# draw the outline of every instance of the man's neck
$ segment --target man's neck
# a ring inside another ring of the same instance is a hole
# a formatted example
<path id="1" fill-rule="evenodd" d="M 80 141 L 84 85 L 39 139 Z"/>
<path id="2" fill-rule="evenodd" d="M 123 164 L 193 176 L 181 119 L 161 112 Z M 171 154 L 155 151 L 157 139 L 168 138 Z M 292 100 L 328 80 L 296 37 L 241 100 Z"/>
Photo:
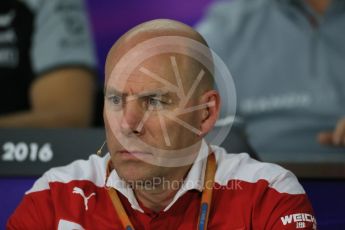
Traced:
<path id="1" fill-rule="evenodd" d="M 145 207 L 155 212 L 159 212 L 170 204 L 178 191 L 181 187 L 186 176 L 191 167 L 191 165 L 185 166 L 171 171 L 174 171 L 174 174 L 169 174 L 169 178 L 163 177 L 160 178 L 161 183 L 154 186 L 154 188 L 147 188 L 143 187 L 134 189 L 134 192 L 137 198 L 141 203 Z M 153 184 L 155 183 L 153 180 Z"/>
<path id="2" fill-rule="evenodd" d="M 329 7 L 332 1 L 333 0 L 305 0 L 306 3 L 316 12 L 321 15 L 324 15 L 326 11 Z"/>

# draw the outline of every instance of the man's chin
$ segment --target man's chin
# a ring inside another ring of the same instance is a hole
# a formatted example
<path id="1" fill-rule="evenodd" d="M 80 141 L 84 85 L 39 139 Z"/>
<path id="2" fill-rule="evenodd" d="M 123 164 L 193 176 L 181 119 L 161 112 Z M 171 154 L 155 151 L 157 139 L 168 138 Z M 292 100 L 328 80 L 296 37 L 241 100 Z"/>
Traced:
<path id="1" fill-rule="evenodd" d="M 120 177 L 122 179 L 128 183 L 140 182 L 144 182 L 147 180 L 151 180 L 154 176 L 152 172 L 152 165 L 149 165 L 141 161 L 128 161 L 122 162 L 124 161 L 120 162 L 117 162 L 120 164 L 114 164 L 115 169 Z"/>

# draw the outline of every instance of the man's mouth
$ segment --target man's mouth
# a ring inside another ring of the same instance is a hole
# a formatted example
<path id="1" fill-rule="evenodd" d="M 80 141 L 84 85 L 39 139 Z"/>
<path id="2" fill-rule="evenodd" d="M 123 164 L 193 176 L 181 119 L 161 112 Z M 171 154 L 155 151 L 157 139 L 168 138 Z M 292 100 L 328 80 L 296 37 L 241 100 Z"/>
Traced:
<path id="1" fill-rule="evenodd" d="M 121 150 L 117 152 L 122 159 L 127 160 L 137 160 L 144 159 L 153 155 L 151 153 L 135 150 Z"/>

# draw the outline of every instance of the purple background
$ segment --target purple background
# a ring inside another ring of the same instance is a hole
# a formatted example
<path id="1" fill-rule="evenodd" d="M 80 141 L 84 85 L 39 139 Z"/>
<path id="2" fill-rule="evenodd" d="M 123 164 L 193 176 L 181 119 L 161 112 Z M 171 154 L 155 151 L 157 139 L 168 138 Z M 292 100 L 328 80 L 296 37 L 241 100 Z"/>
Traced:
<path id="1" fill-rule="evenodd" d="M 149 0 L 142 1 L 134 0 L 117 0 L 113 1 L 105 0 L 86 0 L 95 41 L 96 43 L 97 56 L 99 61 L 99 69 L 100 79 L 103 80 L 104 73 L 103 68 L 105 61 L 106 54 L 112 45 L 120 36 L 131 28 L 143 22 L 154 19 L 162 18 L 175 19 L 192 26 L 205 14 L 207 8 L 211 2 L 215 0 L 163 0 L 165 1 Z"/>

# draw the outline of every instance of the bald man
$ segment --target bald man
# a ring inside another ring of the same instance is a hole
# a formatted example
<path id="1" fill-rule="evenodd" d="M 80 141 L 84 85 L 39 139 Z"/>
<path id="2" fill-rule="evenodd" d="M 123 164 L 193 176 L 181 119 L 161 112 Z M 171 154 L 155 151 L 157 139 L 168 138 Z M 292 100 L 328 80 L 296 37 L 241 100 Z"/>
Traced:
<path id="1" fill-rule="evenodd" d="M 104 118 L 106 130 L 106 139 L 109 153 L 102 157 L 93 154 L 88 160 L 78 160 L 67 166 L 53 169 L 44 174 L 25 195 L 22 202 L 8 221 L 7 229 L 264 229 L 316 229 L 316 223 L 311 206 L 303 189 L 292 173 L 276 165 L 258 162 L 252 159 L 246 154 L 229 154 L 222 148 L 205 143 L 204 136 L 211 131 L 217 119 L 220 108 L 220 94 L 213 88 L 212 63 L 202 62 L 211 56 L 206 43 L 198 33 L 188 26 L 178 22 L 169 20 L 155 20 L 141 24 L 129 31 L 116 42 L 108 54 L 105 69 L 106 76 L 105 89 Z M 195 51 L 195 46 L 208 51 L 197 57 Z"/>

